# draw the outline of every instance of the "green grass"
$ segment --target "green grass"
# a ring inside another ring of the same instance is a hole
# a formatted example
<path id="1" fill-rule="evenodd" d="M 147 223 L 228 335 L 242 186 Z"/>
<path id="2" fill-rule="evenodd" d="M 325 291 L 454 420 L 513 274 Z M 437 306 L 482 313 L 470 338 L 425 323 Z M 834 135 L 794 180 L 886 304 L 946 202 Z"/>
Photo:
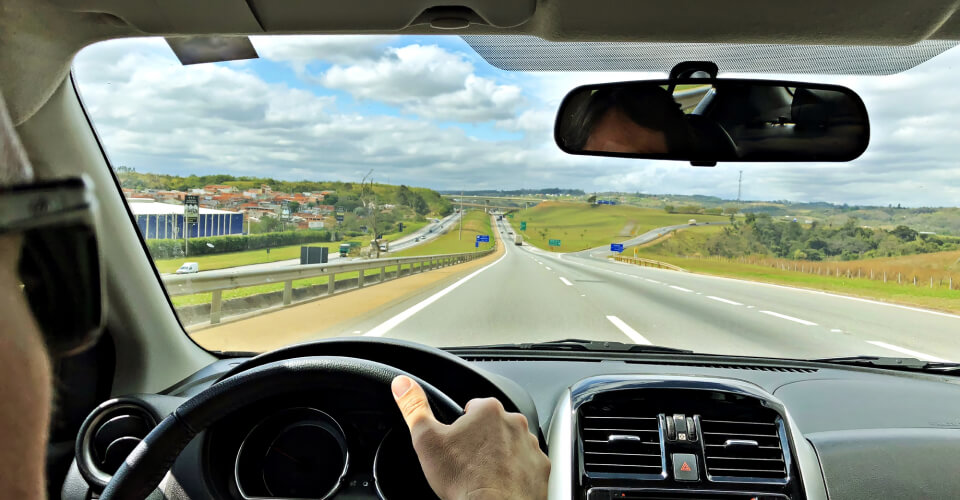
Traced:
<path id="1" fill-rule="evenodd" d="M 693 218 L 700 222 L 720 222 L 729 220 L 722 216 L 679 214 L 669 214 L 661 210 L 621 205 L 591 205 L 584 203 L 544 202 L 537 206 L 517 213 L 510 221 L 513 229 L 523 235 L 525 242 L 544 249 L 550 249 L 548 239 L 561 239 L 561 245 L 558 250 L 567 252 L 578 251 L 612 243 L 621 242 L 655 228 L 684 223 Z M 519 231 L 521 221 L 527 221 L 527 231 Z"/>
<path id="2" fill-rule="evenodd" d="M 391 255 L 396 256 L 411 256 L 445 254 L 467 252 L 491 248 L 495 244 L 496 234 L 491 227 L 490 216 L 481 211 L 467 211 L 463 218 L 463 226 L 462 237 L 458 237 L 459 231 L 455 224 L 449 232 L 436 238 L 431 241 Z M 478 234 L 490 236 L 490 243 L 481 243 L 479 248 L 475 248 L 474 243 Z"/>
<path id="3" fill-rule="evenodd" d="M 279 261 L 299 258 L 301 245 L 291 245 L 282 247 L 272 248 L 268 254 L 266 249 L 191 257 L 185 257 L 173 259 L 163 259 L 155 260 L 155 264 L 161 273 L 171 273 L 175 271 L 185 262 L 197 262 L 201 271 L 206 271 L 241 266 Z M 425 226 L 427 221 L 406 223 L 403 233 L 396 232 L 385 235 L 385 239 L 391 241 L 411 233 Z M 358 237 L 343 241 L 316 243 L 309 243 L 302 246 L 329 247 L 331 252 L 337 252 L 341 243 L 346 243 L 350 241 L 359 241 L 362 245 L 369 244 Z"/>
<path id="4" fill-rule="evenodd" d="M 678 231 L 673 237 L 661 239 L 652 244 L 638 247 L 638 256 L 670 263 L 694 272 L 834 292 L 903 304 L 960 313 L 960 290 L 951 290 L 936 280 L 954 270 L 960 252 L 946 252 L 901 257 L 842 262 L 804 263 L 804 266 L 820 266 L 827 269 L 859 268 L 864 270 L 861 278 L 846 278 L 842 272 L 840 277 L 784 270 L 766 265 L 745 263 L 734 260 L 705 256 L 704 244 L 711 234 L 720 231 L 721 227 L 705 226 Z M 918 274 L 922 276 L 919 286 L 914 286 L 911 279 L 904 279 L 904 284 L 898 284 L 894 277 L 898 271 L 907 276 Z M 870 279 L 865 278 L 871 268 L 878 278 L 885 269 L 889 278 L 885 284 L 882 279 Z M 934 287 L 930 288 L 928 278 L 934 276 Z M 625 251 L 625 255 L 632 255 L 633 251 Z"/>
<path id="5" fill-rule="evenodd" d="M 910 284 L 897 285 L 896 281 L 891 280 L 886 283 L 880 280 L 838 278 L 813 274 L 779 270 L 771 267 L 727 261 L 719 261 L 708 258 L 701 259 L 666 256 L 659 256 L 655 254 L 640 254 L 645 257 L 668 262 L 690 271 L 721 276 L 835 292 L 886 301 L 952 312 L 960 312 L 960 290 L 949 290 L 944 287 L 930 288 L 926 285 L 914 286 Z"/>

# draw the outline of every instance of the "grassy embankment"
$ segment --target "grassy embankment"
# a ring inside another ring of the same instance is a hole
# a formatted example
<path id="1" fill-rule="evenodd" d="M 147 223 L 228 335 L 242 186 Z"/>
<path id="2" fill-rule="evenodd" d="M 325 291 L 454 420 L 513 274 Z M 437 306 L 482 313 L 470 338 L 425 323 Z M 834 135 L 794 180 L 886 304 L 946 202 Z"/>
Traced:
<path id="1" fill-rule="evenodd" d="M 464 220 L 463 241 L 458 240 L 455 229 L 427 243 L 396 253 L 391 253 L 387 256 L 413 256 L 465 252 L 474 250 L 473 244 L 476 234 L 492 234 L 489 217 L 480 211 L 466 213 Z M 283 290 L 283 283 L 277 283 L 223 291 L 222 296 L 224 300 Z M 178 307 L 208 303 L 212 300 L 210 292 L 190 295 L 172 297 L 173 304 Z M 293 281 L 293 288 L 300 288 L 328 283 L 327 276 Z M 358 276 L 359 272 L 350 272 L 336 275 L 338 280 L 352 279 Z M 339 247 L 340 242 L 314 244 L 310 246 L 331 246 L 331 251 Z M 379 276 L 379 268 L 365 271 L 365 276 Z M 288 247 L 295 251 L 293 255 L 285 258 L 299 258 L 299 246 Z M 480 251 L 494 245 L 492 237 L 490 244 L 481 244 Z M 387 266 L 386 273 L 396 272 L 396 266 Z M 252 253 L 262 254 L 264 250 L 251 252 L 241 252 L 233 255 Z M 402 235 L 399 233 L 387 236 L 388 239 L 394 239 Z M 211 268 L 204 268 L 202 262 L 200 266 L 203 271 Z M 272 255 L 280 249 L 275 249 L 271 251 Z M 412 230 L 405 230 L 405 234 Z"/>
<path id="2" fill-rule="evenodd" d="M 544 202 L 532 208 L 518 212 L 509 220 L 514 230 L 523 235 L 525 242 L 543 249 L 553 249 L 565 252 L 572 252 L 624 241 L 655 228 L 685 223 L 692 218 L 700 222 L 723 222 L 729 219 L 721 216 L 678 214 L 669 214 L 662 210 L 642 208 L 622 205 L 592 205 L 584 203 L 554 202 Z M 548 247 L 551 239 L 561 239 L 561 246 L 557 248 Z M 520 231 L 521 221 L 527 221 L 527 231 Z"/>
<path id="3" fill-rule="evenodd" d="M 711 233 L 721 231 L 721 227 L 697 227 L 678 231 L 674 234 L 638 248 L 638 256 L 670 263 L 695 272 L 835 292 L 885 301 L 952 312 L 960 312 L 960 251 L 941 252 L 906 256 L 846 261 L 802 261 L 755 256 L 729 259 L 706 255 L 705 244 Z M 623 255 L 633 255 L 633 250 L 627 249 Z"/>

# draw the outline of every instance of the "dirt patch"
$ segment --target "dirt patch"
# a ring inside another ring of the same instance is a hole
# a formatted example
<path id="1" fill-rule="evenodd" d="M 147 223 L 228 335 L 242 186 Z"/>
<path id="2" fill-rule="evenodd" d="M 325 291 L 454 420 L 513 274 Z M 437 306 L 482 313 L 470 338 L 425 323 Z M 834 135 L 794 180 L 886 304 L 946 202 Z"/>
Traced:
<path id="1" fill-rule="evenodd" d="M 629 221 L 621 230 L 617 236 L 624 237 L 629 237 L 633 235 L 634 229 L 637 225 L 636 221 Z"/>

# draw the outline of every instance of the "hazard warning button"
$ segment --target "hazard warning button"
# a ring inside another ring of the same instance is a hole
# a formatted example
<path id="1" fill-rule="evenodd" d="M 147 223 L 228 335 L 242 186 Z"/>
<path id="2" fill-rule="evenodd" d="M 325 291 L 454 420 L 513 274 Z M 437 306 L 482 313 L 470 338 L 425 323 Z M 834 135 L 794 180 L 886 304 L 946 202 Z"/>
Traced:
<path id="1" fill-rule="evenodd" d="M 699 476 L 696 456 L 694 454 L 680 453 L 674 453 L 672 456 L 674 478 L 679 481 L 699 481 Z"/>

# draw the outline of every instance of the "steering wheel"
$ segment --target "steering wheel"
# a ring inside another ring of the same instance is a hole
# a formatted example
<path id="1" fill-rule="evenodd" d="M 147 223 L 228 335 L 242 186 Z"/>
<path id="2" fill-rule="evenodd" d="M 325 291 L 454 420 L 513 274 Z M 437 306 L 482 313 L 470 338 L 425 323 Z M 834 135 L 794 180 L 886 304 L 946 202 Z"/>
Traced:
<path id="1" fill-rule="evenodd" d="M 361 381 L 382 389 L 386 395 L 391 395 L 390 384 L 395 376 L 404 375 L 416 380 L 423 388 L 437 419 L 449 425 L 463 414 L 463 409 L 454 401 L 430 384 L 404 371 L 384 364 L 356 358 L 324 356 L 291 359 L 268 363 L 231 376 L 213 385 L 185 402 L 157 425 L 130 454 L 106 487 L 100 498 L 104 500 L 144 498 L 154 490 L 187 444 L 199 433 L 221 418 L 240 408 L 267 397 L 296 392 L 324 389 L 333 386 L 343 387 Z M 398 420 L 402 418 L 399 409 L 395 409 Z"/>

